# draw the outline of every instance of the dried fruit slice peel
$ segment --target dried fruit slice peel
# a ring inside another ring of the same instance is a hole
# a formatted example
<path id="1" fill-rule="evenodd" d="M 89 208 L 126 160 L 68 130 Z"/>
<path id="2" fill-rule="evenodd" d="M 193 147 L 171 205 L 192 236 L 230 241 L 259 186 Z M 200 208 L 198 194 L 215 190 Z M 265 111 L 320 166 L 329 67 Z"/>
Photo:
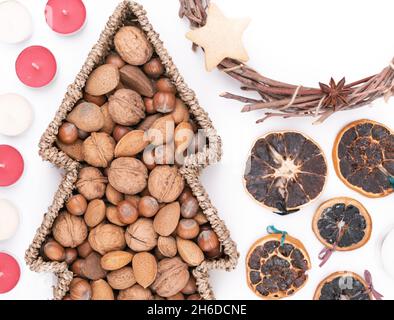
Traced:
<path id="1" fill-rule="evenodd" d="M 316 290 L 314 296 L 314 300 L 373 300 L 372 294 L 369 292 L 367 283 L 362 277 L 355 273 L 346 271 L 342 271 L 340 272 L 336 272 L 330 275 L 321 281 Z"/>
<path id="2" fill-rule="evenodd" d="M 299 240 L 287 235 L 282 246 L 281 241 L 282 235 L 278 234 L 272 234 L 264 237 L 255 242 L 247 254 L 246 263 L 247 280 L 249 288 L 258 296 L 264 299 L 271 300 L 280 299 L 292 295 L 304 286 L 308 278 L 307 271 L 311 268 L 311 264 L 309 256 L 304 246 Z"/>
<path id="3" fill-rule="evenodd" d="M 335 141 L 333 149 L 333 160 L 335 169 L 338 176 L 348 187 L 368 197 L 373 198 L 383 197 L 392 193 L 393 189 L 388 178 L 394 175 L 394 133 L 384 125 L 374 121 L 363 119 L 351 123 L 341 130 Z"/>
<path id="4" fill-rule="evenodd" d="M 250 153 L 244 176 L 244 182 L 246 190 L 258 203 L 271 210 L 279 214 L 284 215 L 297 211 L 301 208 L 317 198 L 322 192 L 326 183 L 327 171 L 327 164 L 326 159 L 320 147 L 308 137 L 298 132 L 292 131 L 284 131 L 282 132 L 271 132 L 257 139 Z"/>
<path id="5" fill-rule="evenodd" d="M 359 201 L 345 197 L 340 197 L 326 201 L 317 209 L 312 222 L 312 227 L 315 234 L 321 243 L 326 247 L 330 249 L 335 249 L 335 251 L 349 251 L 357 249 L 366 244 L 370 238 L 372 229 L 372 220 L 366 208 Z"/>

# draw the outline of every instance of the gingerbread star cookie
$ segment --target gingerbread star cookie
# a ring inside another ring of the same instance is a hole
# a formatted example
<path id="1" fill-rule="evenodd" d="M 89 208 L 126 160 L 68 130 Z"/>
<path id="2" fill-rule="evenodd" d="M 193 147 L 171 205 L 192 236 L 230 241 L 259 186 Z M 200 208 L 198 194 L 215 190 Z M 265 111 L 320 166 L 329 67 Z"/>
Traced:
<path id="1" fill-rule="evenodd" d="M 191 31 L 186 34 L 187 38 L 203 48 L 205 52 L 206 62 L 206 70 L 211 71 L 220 64 L 221 61 L 226 58 L 230 58 L 245 62 L 249 60 L 248 54 L 242 43 L 242 37 L 245 30 L 248 26 L 250 22 L 250 18 L 242 19 L 232 19 L 225 17 L 218 7 L 215 4 L 211 3 L 208 9 L 208 16 L 206 26 Z"/>

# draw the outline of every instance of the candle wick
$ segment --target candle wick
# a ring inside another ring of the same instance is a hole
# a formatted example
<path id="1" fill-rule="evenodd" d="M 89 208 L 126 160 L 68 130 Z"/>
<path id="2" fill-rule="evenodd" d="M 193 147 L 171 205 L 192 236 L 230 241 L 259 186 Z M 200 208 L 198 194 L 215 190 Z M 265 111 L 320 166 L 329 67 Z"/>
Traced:
<path id="1" fill-rule="evenodd" d="M 67 16 L 68 14 L 68 10 L 64 9 L 63 8 L 62 13 L 63 15 Z"/>
<path id="2" fill-rule="evenodd" d="M 4 274 L 4 273 L 0 271 L 0 279 Z"/>
<path id="3" fill-rule="evenodd" d="M 32 65 L 33 68 L 37 70 L 41 69 L 40 68 L 40 67 L 37 63 L 33 62 Z"/>
<path id="4" fill-rule="evenodd" d="M 4 163 L 0 163 L 0 168 L 5 168 L 5 164 Z"/>

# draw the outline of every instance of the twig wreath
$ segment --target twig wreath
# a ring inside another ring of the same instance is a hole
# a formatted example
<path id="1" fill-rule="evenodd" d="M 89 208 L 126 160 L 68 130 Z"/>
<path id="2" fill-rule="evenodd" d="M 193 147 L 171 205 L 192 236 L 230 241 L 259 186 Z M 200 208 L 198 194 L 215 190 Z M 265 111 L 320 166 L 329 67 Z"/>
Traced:
<path id="1" fill-rule="evenodd" d="M 289 118 L 294 117 L 317 117 L 316 123 L 320 123 L 336 112 L 359 108 L 366 105 L 379 98 L 384 97 L 386 101 L 394 94 L 394 60 L 378 74 L 346 84 L 345 77 L 337 83 L 332 78 L 328 84 L 319 83 L 319 88 L 313 88 L 300 85 L 292 85 L 265 77 L 241 61 L 226 58 L 216 67 L 242 84 L 241 89 L 245 91 L 257 92 L 262 99 L 255 99 L 226 92 L 220 96 L 246 103 L 241 112 L 249 112 L 257 110 L 265 110 L 265 116 L 256 122 L 260 123 L 271 117 Z M 181 18 L 186 17 L 189 21 L 192 29 L 200 28 L 206 25 L 208 16 L 207 12 L 210 0 L 180 0 L 180 10 L 179 14 Z M 198 48 L 195 43 L 193 49 Z"/>

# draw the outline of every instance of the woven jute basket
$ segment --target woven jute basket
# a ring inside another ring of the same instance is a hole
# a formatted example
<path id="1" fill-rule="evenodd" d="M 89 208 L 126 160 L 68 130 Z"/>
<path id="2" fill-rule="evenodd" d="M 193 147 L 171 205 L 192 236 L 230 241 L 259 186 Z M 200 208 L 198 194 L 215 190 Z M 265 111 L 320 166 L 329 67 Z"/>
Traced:
<path id="1" fill-rule="evenodd" d="M 192 271 L 196 279 L 199 292 L 203 299 L 214 299 L 214 294 L 210 285 L 208 271 L 215 269 L 224 269 L 229 271 L 235 267 L 238 259 L 238 255 L 235 244 L 230 237 L 229 232 L 224 223 L 219 217 L 199 179 L 200 170 L 210 164 L 217 162 L 221 156 L 221 141 L 214 128 L 207 114 L 200 106 L 194 92 L 187 86 L 161 41 L 149 22 L 143 7 L 137 3 L 130 1 L 122 1 L 110 18 L 98 41 L 89 54 L 86 61 L 74 82 L 70 86 L 54 119 L 50 124 L 40 140 L 39 147 L 41 157 L 64 170 L 64 176 L 61 184 L 54 197 L 53 202 L 44 216 L 42 224 L 37 231 L 32 243 L 26 252 L 25 259 L 31 270 L 38 272 L 52 272 L 56 274 L 58 280 L 54 290 L 54 299 L 58 300 L 63 298 L 67 292 L 73 276 L 66 263 L 48 262 L 43 259 L 40 254 L 41 247 L 51 231 L 53 223 L 67 200 L 72 194 L 78 174 L 80 163 L 73 160 L 57 148 L 55 142 L 59 127 L 77 102 L 82 98 L 86 80 L 94 68 L 103 63 L 106 56 L 113 48 L 113 38 L 118 29 L 125 25 L 138 23 L 145 33 L 152 44 L 166 69 L 166 74 L 176 86 L 180 97 L 189 108 L 200 128 L 204 130 L 209 143 L 201 152 L 187 157 L 183 166 L 180 170 L 199 202 L 200 206 L 220 240 L 224 251 L 224 258 L 213 260 L 206 260 Z"/>

